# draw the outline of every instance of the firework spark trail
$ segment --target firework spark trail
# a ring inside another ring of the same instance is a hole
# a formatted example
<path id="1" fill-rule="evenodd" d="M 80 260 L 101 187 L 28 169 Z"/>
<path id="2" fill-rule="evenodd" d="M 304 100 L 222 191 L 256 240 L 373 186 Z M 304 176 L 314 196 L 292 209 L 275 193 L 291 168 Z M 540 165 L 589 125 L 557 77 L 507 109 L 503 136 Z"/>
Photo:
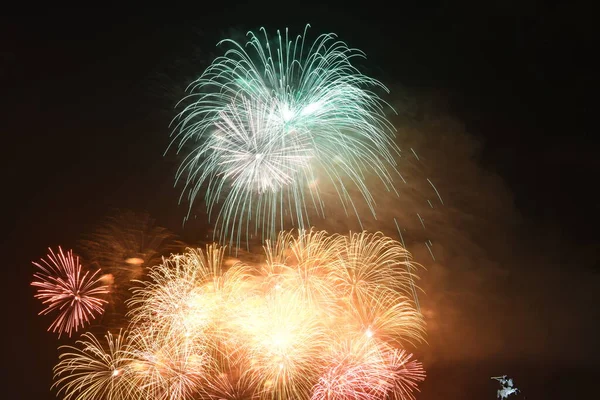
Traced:
<path id="1" fill-rule="evenodd" d="M 404 296 L 390 290 L 382 289 L 370 293 L 369 297 L 363 299 L 351 298 L 346 305 L 344 315 L 348 319 L 344 326 L 347 331 L 359 335 L 364 333 L 371 337 L 375 337 L 389 343 L 401 346 L 406 343 L 414 345 L 422 341 L 425 331 L 423 316 L 415 310 L 414 302 Z"/>
<path id="2" fill-rule="evenodd" d="M 131 309 L 128 314 L 133 325 L 149 325 L 157 329 L 162 328 L 165 335 L 177 332 L 185 336 L 194 335 L 198 340 L 208 329 L 214 337 L 221 323 L 230 319 L 232 310 L 236 310 L 235 304 L 243 301 L 252 294 L 256 286 L 255 270 L 247 265 L 237 264 L 226 270 L 222 268 L 224 248 L 217 246 L 208 246 L 205 251 L 190 249 L 184 254 L 171 256 L 160 265 L 150 268 L 148 273 L 149 281 L 139 282 L 139 286 L 134 288 L 132 298 L 127 302 Z"/>
<path id="3" fill-rule="evenodd" d="M 416 304 L 417 310 L 421 312 L 421 310 L 415 285 L 413 279 L 411 279 L 410 285 L 412 293 L 413 298 Z M 401 240 L 402 248 L 403 246 L 406 250 L 406 246 L 402 232 L 400 226 L 399 226 L 396 218 L 394 218 L 394 222 L 398 233 Z M 408 263 L 407 266 L 407 271 L 410 272 L 410 268 Z M 406 261 L 410 261 L 409 260 L 405 258 Z"/>
<path id="4" fill-rule="evenodd" d="M 272 293 L 252 307 L 245 307 L 247 313 L 240 313 L 236 325 L 245 342 L 241 343 L 248 355 L 246 373 L 258 382 L 259 394 L 261 398 L 306 398 L 310 392 L 321 357 L 326 352 L 330 338 L 327 334 L 326 327 L 318 318 L 319 314 L 313 309 L 287 293 Z"/>
<path id="5" fill-rule="evenodd" d="M 105 398 L 109 400 L 127 398 L 133 389 L 127 354 L 127 345 L 126 334 L 120 332 L 116 337 L 109 333 L 105 336 L 108 348 L 105 348 L 95 336 L 89 332 L 83 334 L 81 339 L 76 344 L 80 347 L 63 346 L 59 349 L 64 352 L 59 356 L 60 360 L 54 369 L 55 382 L 52 387 L 58 387 L 58 394 L 64 393 L 64 400 L 81 400 Z"/>
<path id="6" fill-rule="evenodd" d="M 256 384 L 248 374 L 242 374 L 238 371 L 219 372 L 213 380 L 207 383 L 206 391 L 209 399 L 214 400 L 239 400 L 252 399 Z"/>
<path id="7" fill-rule="evenodd" d="M 353 213 L 360 219 L 346 185 L 351 184 L 359 190 L 371 213 L 375 215 L 375 202 L 364 174 L 371 173 L 378 177 L 388 190 L 394 191 L 393 178 L 398 150 L 394 142 L 394 128 L 385 117 L 384 110 L 388 106 L 373 90 L 388 91 L 380 82 L 361 73 L 352 63 L 353 59 L 364 57 L 363 53 L 346 45 L 331 34 L 320 35 L 312 43 L 306 39 L 307 26 L 303 34 L 291 39 L 287 30 L 283 33 L 278 32 L 272 44 L 266 31 L 261 28 L 261 34 L 249 33 L 246 45 L 228 39 L 219 43 L 230 47 L 223 56 L 218 57 L 190 87 L 190 94 L 181 101 L 187 104 L 174 121 L 174 139 L 179 153 L 189 144 L 192 148 L 182 161 L 175 180 L 185 182 L 182 198 L 186 193 L 191 207 L 200 191 L 207 184 L 205 199 L 210 215 L 222 201 L 215 220 L 220 241 L 239 246 L 242 234 L 248 237 L 252 231 L 264 238 L 276 238 L 275 233 L 288 222 L 299 228 L 309 228 L 311 212 L 323 217 L 324 209 L 319 194 L 319 185 L 329 184 L 335 189 L 346 213 Z"/>
<path id="8" fill-rule="evenodd" d="M 289 291 L 301 301 L 316 307 L 315 312 L 322 310 L 328 310 L 337 305 L 337 293 L 330 279 L 339 261 L 339 245 L 342 238 L 337 235 L 328 235 L 324 232 L 309 231 L 296 237 L 292 232 L 280 234 L 275 242 L 267 241 L 265 251 L 267 255 L 267 260 L 262 272 L 265 276 L 265 283 L 268 289 Z"/>
<path id="9" fill-rule="evenodd" d="M 337 400 L 354 399 L 367 400 L 392 398 L 403 399 L 413 399 L 410 389 L 416 389 L 416 382 L 424 380 L 424 374 L 420 363 L 407 363 L 411 356 L 405 353 L 388 348 L 375 340 L 371 337 L 364 335 L 338 342 L 328 354 L 326 360 L 326 369 L 313 389 L 311 400 Z"/>
<path id="10" fill-rule="evenodd" d="M 205 347 L 192 340 L 180 335 L 164 335 L 163 330 L 155 331 L 151 328 L 134 331 L 131 335 L 131 346 L 129 347 L 130 367 L 132 371 L 132 381 L 136 390 L 132 399 L 185 400 L 193 400 L 197 394 L 202 393 L 207 377 L 212 375 L 216 365 Z"/>
<path id="11" fill-rule="evenodd" d="M 231 185 L 240 191 L 253 186 L 260 194 L 269 190 L 275 192 L 294 181 L 294 176 L 306 168 L 311 157 L 311 151 L 308 134 L 298 131 L 288 135 L 278 135 L 277 131 L 282 130 L 281 122 L 274 118 L 275 110 L 254 100 L 253 104 L 249 100 L 243 99 L 240 104 L 229 105 L 226 110 L 220 114 L 221 121 L 215 122 L 216 132 L 210 137 L 215 141 L 208 146 L 210 151 L 205 162 L 199 168 L 215 163 L 222 167 L 221 175 L 223 179 L 232 179 Z"/>
<path id="12" fill-rule="evenodd" d="M 38 288 L 35 297 L 41 300 L 47 307 L 39 314 L 59 313 L 48 329 L 59 333 L 59 338 L 62 333 L 67 333 L 70 337 L 72 333 L 82 327 L 104 311 L 103 306 L 108 302 L 100 297 L 108 292 L 108 287 L 100 284 L 100 279 L 96 277 L 100 270 L 96 270 L 92 274 L 88 271 L 82 273 L 82 266 L 79 262 L 79 258 L 73 256 L 72 250 L 65 255 L 61 247 L 56 255 L 53 250 L 49 248 L 48 260 L 42 259 L 41 263 L 33 262 L 41 271 L 34 273 L 34 281 L 30 284 Z"/>
<path id="13" fill-rule="evenodd" d="M 409 252 L 397 241 L 385 236 L 381 233 L 374 233 L 362 232 L 352 234 L 347 237 L 343 237 L 343 242 L 339 250 L 343 256 L 341 260 L 343 265 L 335 271 L 336 286 L 342 290 L 344 296 L 355 296 L 360 301 L 372 297 L 374 292 L 384 289 L 405 294 L 411 297 L 417 265 L 411 261 Z"/>
<path id="14" fill-rule="evenodd" d="M 343 400 L 347 399 L 368 400 L 383 398 L 386 392 L 384 385 L 382 385 L 385 369 L 377 356 L 372 354 L 374 347 L 350 341 L 345 341 L 337 345 L 336 349 L 332 351 L 328 358 L 328 367 L 313 389 L 311 400 Z"/>
<path id="15" fill-rule="evenodd" d="M 387 351 L 386 357 L 388 370 L 389 370 L 388 379 L 392 388 L 390 392 L 394 400 L 414 400 L 414 391 L 418 391 L 418 383 L 425 380 L 425 373 L 421 363 L 415 360 L 411 360 L 412 355 L 403 350 L 393 349 Z"/>
<path id="16" fill-rule="evenodd" d="M 160 265 L 150 268 L 148 275 L 149 281 L 140 281 L 140 286 L 133 289 L 133 294 L 127 303 L 131 309 L 128 314 L 133 324 L 148 324 L 155 325 L 161 323 L 168 328 L 178 327 L 187 330 L 185 325 L 187 321 L 185 317 L 190 310 L 194 310 L 197 303 L 195 299 L 202 298 L 202 289 L 200 285 L 208 280 L 214 268 L 218 268 L 222 255 L 217 249 L 214 253 L 210 248 L 206 255 L 200 251 L 190 250 L 184 255 L 174 255 L 167 259 Z M 200 318 L 196 317 L 194 321 L 200 324 Z M 212 264 L 216 257 L 217 265 Z"/>
<path id="17" fill-rule="evenodd" d="M 57 387 L 71 399 L 80 400 L 102 396 L 138 400 L 149 398 L 176 400 L 197 398 L 226 399 L 254 398 L 263 399 L 336 399 L 354 398 L 369 400 L 389 398 L 409 399 L 424 375 L 421 365 L 411 360 L 404 347 L 424 340 L 424 321 L 412 298 L 409 278 L 416 267 L 410 263 L 410 256 L 398 242 L 380 234 L 357 233 L 348 236 L 330 235 L 323 231 L 281 232 L 276 240 L 265 244 L 266 262 L 254 266 L 238 262 L 226 267 L 223 261 L 224 248 L 217 245 L 207 246 L 206 251 L 189 249 L 183 254 L 175 254 L 149 270 L 148 281 L 139 283 L 129 304 L 132 318 L 127 341 L 113 344 L 112 336 L 108 337 L 110 351 L 105 354 L 97 340 L 90 333 L 79 343 L 84 349 L 70 348 L 56 367 Z"/>

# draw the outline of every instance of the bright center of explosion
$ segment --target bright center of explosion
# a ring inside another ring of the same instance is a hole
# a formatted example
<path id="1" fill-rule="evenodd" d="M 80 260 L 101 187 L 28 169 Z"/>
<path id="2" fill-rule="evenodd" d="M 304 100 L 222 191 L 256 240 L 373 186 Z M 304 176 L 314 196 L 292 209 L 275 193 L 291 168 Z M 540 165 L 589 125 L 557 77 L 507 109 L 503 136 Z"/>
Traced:
<path id="1" fill-rule="evenodd" d="M 282 118 L 284 122 L 288 122 L 293 119 L 295 115 L 293 111 L 290 109 L 288 105 L 284 105 L 281 112 Z"/>
<path id="2" fill-rule="evenodd" d="M 289 335 L 286 334 L 282 332 L 277 332 L 273 337 L 272 344 L 278 349 L 285 349 L 287 345 L 290 341 Z"/>

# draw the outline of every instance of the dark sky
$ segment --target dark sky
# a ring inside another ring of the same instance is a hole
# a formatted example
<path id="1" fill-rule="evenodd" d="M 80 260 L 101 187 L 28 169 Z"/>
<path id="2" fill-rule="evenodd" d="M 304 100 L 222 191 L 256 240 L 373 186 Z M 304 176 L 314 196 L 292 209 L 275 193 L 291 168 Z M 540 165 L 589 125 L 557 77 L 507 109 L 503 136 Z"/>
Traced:
<path id="1" fill-rule="evenodd" d="M 595 145 L 596 126 L 592 124 L 594 85 L 592 10 L 575 2 L 562 5 L 527 0 L 494 2 L 440 2 L 431 6 L 400 6 L 395 10 L 373 3 L 312 6 L 305 3 L 285 3 L 203 8 L 171 10 L 44 10 L 3 16 L 1 21 L 0 82 L 3 115 L 0 124 L 4 139 L 3 174 L 3 209 L 6 240 L 2 241 L 8 274 L 3 291 L 6 323 L 3 328 L 8 399 L 50 399 L 51 368 L 56 362 L 57 337 L 44 331 L 50 320 L 36 316 L 41 306 L 31 297 L 31 261 L 42 257 L 49 246 L 71 247 L 112 208 L 148 210 L 160 223 L 187 237 L 197 237 L 198 224 L 180 229 L 186 206 L 177 207 L 178 190 L 172 188 L 175 163 L 162 155 L 169 142 L 169 123 L 179 91 L 218 54 L 214 44 L 225 35 L 265 26 L 271 30 L 287 26 L 298 31 L 309 21 L 313 33 L 336 32 L 342 40 L 367 52 L 367 72 L 419 102 L 442 102 L 446 113 L 463 126 L 472 143 L 479 143 L 476 161 L 478 178 L 501 181 L 501 192 L 519 222 L 510 232 L 520 241 L 514 252 L 529 253 L 530 260 L 548 260 L 545 249 L 556 255 L 551 274 L 540 274 L 535 288 L 519 287 L 512 293 L 526 303 L 544 305 L 547 297 L 569 297 L 570 293 L 551 293 L 550 287 L 561 291 L 563 281 L 597 281 L 600 268 L 596 254 L 600 205 L 596 194 L 600 161 Z M 566 329 L 559 340 L 549 340 L 549 346 L 575 346 L 577 355 L 565 366 L 559 357 L 543 361 L 495 356 L 433 364 L 421 398 L 493 398 L 495 387 L 487 382 L 473 382 L 482 365 L 512 368 L 525 385 L 531 376 L 529 399 L 547 397 L 567 393 L 571 385 L 581 385 L 597 364 L 598 353 L 592 330 L 597 330 L 596 312 L 588 313 L 597 298 L 590 293 L 585 304 L 567 301 L 572 320 L 584 320 L 570 335 Z M 542 363 L 551 372 L 528 375 L 528 368 L 541 368 Z M 480 187 L 462 185 L 462 192 L 478 194 Z M 552 326 L 538 326 L 552 335 Z M 456 387 L 443 391 L 460 381 L 462 394 Z M 493 252 L 481 244 L 491 261 Z M 565 260 L 577 260 L 575 268 Z M 588 284 L 589 291 L 600 287 Z"/>

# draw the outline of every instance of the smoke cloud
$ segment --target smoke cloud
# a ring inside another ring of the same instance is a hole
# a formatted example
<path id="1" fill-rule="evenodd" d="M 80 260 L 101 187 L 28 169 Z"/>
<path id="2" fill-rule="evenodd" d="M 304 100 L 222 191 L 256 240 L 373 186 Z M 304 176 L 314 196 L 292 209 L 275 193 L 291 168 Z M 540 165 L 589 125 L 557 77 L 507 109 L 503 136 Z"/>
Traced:
<path id="1" fill-rule="evenodd" d="M 561 240 L 558 227 L 539 227 L 516 209 L 510 188 L 491 167 L 484 167 L 481 156 L 484 144 L 466 131 L 464 125 L 447 110 L 442 99 L 429 95 L 408 97 L 396 103 L 399 116 L 390 117 L 398 130 L 397 137 L 402 153 L 398 163 L 397 195 L 377 183 L 377 178 L 368 178 L 377 204 L 375 219 L 362 201 L 355 201 L 363 227 L 352 213 L 344 214 L 335 193 L 323 193 L 323 199 L 327 206 L 325 219 L 315 218 L 311 221 L 316 228 L 341 233 L 360 230 L 379 231 L 399 239 L 398 227 L 415 261 L 423 266 L 418 284 L 423 290 L 419 300 L 428 325 L 428 344 L 415 350 L 428 368 L 455 363 L 517 363 L 522 361 L 568 365 L 590 359 L 589 351 L 596 353 L 594 324 L 600 314 L 593 306 L 594 289 L 600 282 L 600 277 L 589 266 L 593 259 L 593 251 Z M 354 199 L 360 194 L 350 191 Z"/>

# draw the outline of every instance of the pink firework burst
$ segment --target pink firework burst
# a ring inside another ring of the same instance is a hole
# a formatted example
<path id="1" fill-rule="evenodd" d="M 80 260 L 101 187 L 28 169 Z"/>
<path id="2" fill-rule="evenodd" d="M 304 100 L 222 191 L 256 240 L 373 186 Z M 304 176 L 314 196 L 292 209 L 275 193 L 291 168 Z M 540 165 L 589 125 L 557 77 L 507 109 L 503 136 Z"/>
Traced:
<path id="1" fill-rule="evenodd" d="M 58 311 L 57 317 L 47 330 L 59 333 L 59 338 L 62 333 L 67 333 L 70 337 L 72 332 L 83 326 L 96 316 L 104 312 L 103 306 L 107 301 L 98 296 L 108 293 L 108 287 L 100 284 L 100 278 L 96 278 L 99 270 L 90 274 L 90 271 L 82 272 L 82 267 L 79 261 L 79 257 L 74 257 L 72 250 L 64 254 L 61 247 L 56 255 L 50 248 L 47 260 L 42 258 L 41 263 L 32 262 L 41 270 L 34 274 L 34 281 L 30 284 L 38 288 L 35 297 L 41 300 L 47 307 L 38 314 L 47 314 Z"/>
<path id="2" fill-rule="evenodd" d="M 426 375 L 421 363 L 413 359 L 411 354 L 403 350 L 394 349 L 388 352 L 385 357 L 387 362 L 388 374 L 389 381 L 392 388 L 391 392 L 392 394 L 391 398 L 395 400 L 415 400 L 414 391 L 419 391 L 418 387 L 418 383 L 424 381 Z"/>
<path id="3" fill-rule="evenodd" d="M 425 379 L 425 373 L 420 362 L 411 360 L 412 355 L 402 350 L 389 348 L 381 343 L 377 343 L 370 339 L 364 340 L 347 341 L 338 346 L 331 355 L 328 361 L 329 365 L 313 389 L 312 400 L 414 400 L 413 390 L 418 390 L 417 384 Z"/>

